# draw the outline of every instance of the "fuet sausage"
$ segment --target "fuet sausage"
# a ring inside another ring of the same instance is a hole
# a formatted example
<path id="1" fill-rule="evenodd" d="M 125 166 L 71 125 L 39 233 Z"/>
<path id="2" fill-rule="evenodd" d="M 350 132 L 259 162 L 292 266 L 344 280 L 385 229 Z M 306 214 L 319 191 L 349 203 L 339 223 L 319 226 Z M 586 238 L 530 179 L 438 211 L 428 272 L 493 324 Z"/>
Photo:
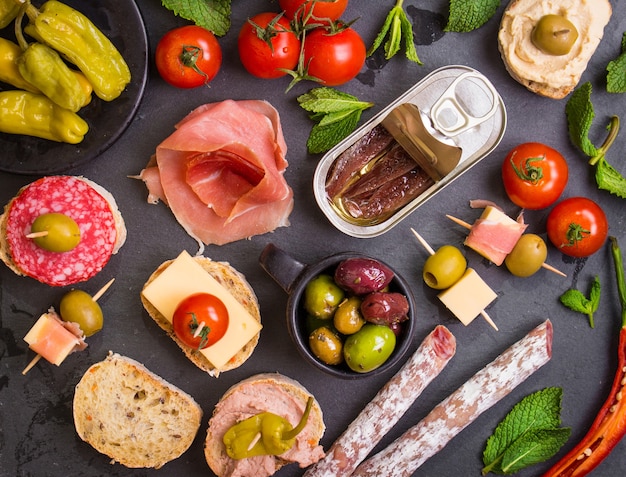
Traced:
<path id="1" fill-rule="evenodd" d="M 391 475 L 395 477 L 409 476 L 430 457 L 442 449 L 448 442 L 485 411 L 494 405 L 537 370 L 550 360 L 551 356 L 553 327 L 550 321 L 546 320 L 513 345 L 480 371 L 438 405 L 421 421 L 409 429 L 386 448 L 361 464 L 351 476 L 357 477 Z"/>
<path id="2" fill-rule="evenodd" d="M 392 378 L 383 386 L 372 400 L 332 445 L 325 457 L 308 469 L 303 477 L 319 477 L 331 475 L 335 477 L 350 476 L 357 466 L 396 423 L 426 387 L 441 371 L 456 352 L 456 339 L 446 327 L 438 325 L 423 341 L 414 354 Z"/>

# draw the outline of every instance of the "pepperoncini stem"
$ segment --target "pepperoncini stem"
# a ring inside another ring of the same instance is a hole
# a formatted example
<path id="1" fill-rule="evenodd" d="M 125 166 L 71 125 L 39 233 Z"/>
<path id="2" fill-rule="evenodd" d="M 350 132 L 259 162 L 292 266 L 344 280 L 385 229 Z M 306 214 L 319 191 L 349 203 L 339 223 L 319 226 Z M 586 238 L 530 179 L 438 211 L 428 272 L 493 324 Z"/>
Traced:
<path id="1" fill-rule="evenodd" d="M 308 400 L 302 417 L 299 423 L 290 431 L 284 432 L 282 438 L 285 440 L 289 440 L 294 438 L 303 430 L 307 423 L 308 419 L 314 400 L 311 395 Z"/>

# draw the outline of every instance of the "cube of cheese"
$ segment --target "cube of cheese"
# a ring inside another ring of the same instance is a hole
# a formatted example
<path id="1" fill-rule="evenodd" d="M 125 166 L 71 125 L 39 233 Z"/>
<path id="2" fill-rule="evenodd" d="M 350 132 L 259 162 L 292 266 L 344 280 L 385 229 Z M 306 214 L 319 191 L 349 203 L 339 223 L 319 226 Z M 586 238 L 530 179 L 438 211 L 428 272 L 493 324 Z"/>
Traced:
<path id="1" fill-rule="evenodd" d="M 497 298 L 497 295 L 489 286 L 478 274 L 474 269 L 468 268 L 462 277 L 452 286 L 439 294 L 438 297 L 447 308 L 466 326 L 470 323 L 490 304 Z"/>
<path id="2" fill-rule="evenodd" d="M 81 340 L 75 335 L 63 326 L 63 324 L 55 313 L 44 313 L 37 321 L 26 335 L 24 339 L 32 350 L 44 358 L 51 363 L 59 366 L 64 360 L 75 348 L 81 344 Z"/>
<path id="3" fill-rule="evenodd" d="M 498 266 L 502 264 L 507 255 L 511 252 L 513 248 L 527 227 L 527 224 L 521 223 L 511 218 L 498 209 L 488 205 L 484 210 L 479 219 L 473 224 L 469 234 L 465 241 L 465 245 L 472 249 Z"/>
<path id="4" fill-rule="evenodd" d="M 220 369 L 260 331 L 262 325 L 250 315 L 243 305 L 239 303 L 231 293 L 197 263 L 187 252 L 183 251 L 165 270 L 141 292 L 144 296 L 168 321 L 172 322 L 173 315 L 179 303 L 185 298 L 192 294 L 202 292 L 211 294 L 219 298 L 227 308 L 229 315 L 229 323 L 226 333 L 219 341 L 200 351 L 211 363 L 216 369 Z"/>

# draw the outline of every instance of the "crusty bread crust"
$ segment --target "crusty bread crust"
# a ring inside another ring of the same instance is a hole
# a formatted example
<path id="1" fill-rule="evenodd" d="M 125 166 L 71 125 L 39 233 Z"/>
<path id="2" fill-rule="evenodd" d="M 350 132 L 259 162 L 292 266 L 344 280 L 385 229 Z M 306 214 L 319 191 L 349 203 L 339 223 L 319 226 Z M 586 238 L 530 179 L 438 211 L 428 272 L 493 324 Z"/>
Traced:
<path id="1" fill-rule="evenodd" d="M 113 215 L 116 227 L 116 241 L 112 253 L 116 254 L 126 241 L 127 231 L 123 217 L 112 194 L 103 187 L 84 177 L 80 176 L 74 176 L 87 183 L 103 197 L 108 203 L 111 211 Z M 13 260 L 7 238 L 7 229 L 9 212 L 15 200 L 28 185 L 26 185 L 18 191 L 17 195 L 6 204 L 3 212 L 0 216 L 0 259 L 17 275 L 21 276 L 25 275 Z"/>
<path id="2" fill-rule="evenodd" d="M 261 322 L 261 316 L 258 301 L 254 291 L 243 275 L 227 263 L 214 261 L 207 257 L 195 255 L 194 260 L 198 263 L 214 278 L 232 294 L 238 302 L 242 304 L 254 319 Z M 203 354 L 183 343 L 175 334 L 172 325 L 141 293 L 141 300 L 144 307 L 150 316 L 178 345 L 184 353 L 194 364 L 214 377 L 218 377 L 221 372 L 234 369 L 242 365 L 251 355 L 258 343 L 260 332 L 249 342 L 221 369 L 217 370 Z M 159 266 L 144 285 L 144 289 L 166 269 L 175 260 L 168 260 Z"/>
<path id="3" fill-rule="evenodd" d="M 201 424 L 202 409 L 191 396 L 148 370 L 135 360 L 111 352 L 104 361 L 91 365 L 76 386 L 73 404 L 73 414 L 76 431 L 81 439 L 116 462 L 130 468 L 158 468 L 183 454 L 191 445 Z"/>
<path id="4" fill-rule="evenodd" d="M 304 386 L 297 381 L 293 379 L 278 373 L 261 373 L 250 377 L 243 380 L 230 387 L 224 394 L 220 400 L 220 402 L 240 390 L 243 386 L 267 383 L 271 383 L 279 386 L 292 396 L 303 403 L 303 407 L 312 395 Z M 223 463 L 229 459 L 226 453 L 225 447 L 222 441 L 223 435 L 216 435 L 212 432 L 211 421 L 210 419 L 204 449 L 206 461 L 213 472 L 219 477 L 224 476 L 224 472 Z M 311 441 L 309 442 L 312 447 L 318 444 L 325 431 L 325 427 L 322 410 L 317 400 L 314 400 L 309 417 L 309 422 L 313 423 L 314 427 L 314 435 Z M 291 462 L 283 460 L 278 455 L 276 458 L 277 464 L 277 469 Z M 218 408 L 215 408 L 213 417 L 216 413 Z"/>
<path id="5" fill-rule="evenodd" d="M 590 42 L 596 43 L 594 47 L 590 49 L 581 57 L 585 60 L 581 65 L 582 70 L 578 71 L 571 75 L 564 75 L 563 77 L 571 76 L 571 81 L 567 84 L 555 85 L 550 83 L 549 81 L 541 82 L 533 80 L 524 76 L 524 72 L 519 70 L 513 66 L 506 45 L 503 44 L 501 36 L 502 31 L 507 20 L 507 13 L 515 12 L 523 6 L 523 4 L 533 3 L 533 0 L 511 0 L 506 8 L 501 20 L 500 31 L 498 35 L 498 47 L 505 67 L 510 76 L 531 91 L 542 96 L 554 99 L 563 99 L 576 88 L 587 64 L 601 38 L 589 38 Z M 605 3 L 610 16 L 611 6 L 608 0 L 594 0 L 599 3 L 601 2 Z"/>

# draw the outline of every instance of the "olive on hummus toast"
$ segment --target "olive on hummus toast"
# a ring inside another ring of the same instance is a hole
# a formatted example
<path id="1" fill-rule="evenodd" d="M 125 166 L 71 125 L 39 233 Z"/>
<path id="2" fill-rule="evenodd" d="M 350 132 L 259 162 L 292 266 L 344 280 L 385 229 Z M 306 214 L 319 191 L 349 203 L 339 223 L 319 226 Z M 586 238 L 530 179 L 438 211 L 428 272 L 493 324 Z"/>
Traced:
<path id="1" fill-rule="evenodd" d="M 581 1 L 577 0 L 561 0 L 557 2 L 545 0 L 512 0 L 506 8 L 501 19 L 498 36 L 498 45 L 505 66 L 510 75 L 529 90 L 540 95 L 555 99 L 563 99 L 576 87 L 590 60 L 603 36 L 605 27 L 611 18 L 612 8 L 608 0 Z"/>
<path id="2" fill-rule="evenodd" d="M 202 409 L 191 396 L 153 373 L 136 361 L 118 354 L 110 353 L 105 360 L 91 366 L 76 386 L 73 404 L 74 424 L 79 437 L 101 453 L 109 456 L 112 460 L 130 468 L 159 468 L 183 454 L 191 445 L 198 431 L 202 416 Z"/>

